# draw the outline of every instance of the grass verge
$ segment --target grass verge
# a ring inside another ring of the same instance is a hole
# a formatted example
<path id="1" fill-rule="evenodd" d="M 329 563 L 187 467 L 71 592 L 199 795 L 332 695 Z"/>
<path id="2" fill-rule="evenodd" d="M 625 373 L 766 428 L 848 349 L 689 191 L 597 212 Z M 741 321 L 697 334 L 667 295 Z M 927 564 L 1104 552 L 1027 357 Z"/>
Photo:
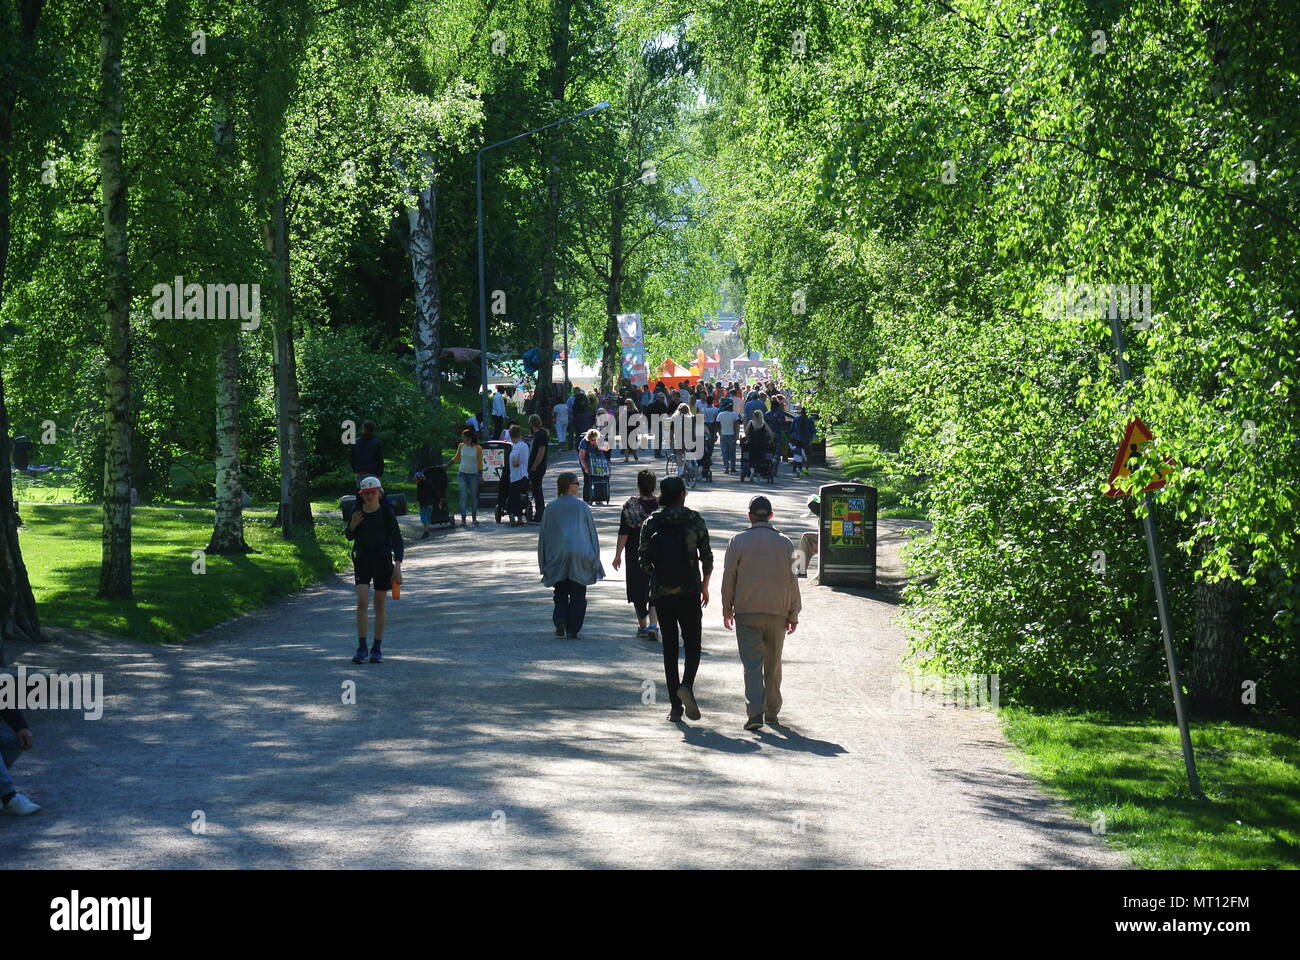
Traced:
<path id="1" fill-rule="evenodd" d="M 865 483 L 877 488 L 877 514 L 880 519 L 928 519 L 925 512 L 909 504 L 907 500 L 921 490 L 921 483 L 907 476 L 899 464 L 896 454 L 881 450 L 878 445 L 871 443 L 855 443 L 833 435 L 827 445 L 827 454 L 837 465 L 845 480 L 860 479 Z"/>
<path id="2" fill-rule="evenodd" d="M 347 566 L 349 552 L 338 521 L 324 521 L 318 528 L 300 531 L 293 540 L 285 541 L 268 521 L 245 517 L 245 538 L 256 553 L 243 556 L 207 556 L 205 574 L 192 573 L 193 552 L 207 545 L 215 514 L 208 508 L 140 507 L 133 510 L 133 600 L 104 600 L 96 597 L 100 567 L 102 513 L 94 506 L 25 504 L 21 512 L 26 525 L 20 532 L 22 550 L 43 624 L 125 635 L 140 640 L 177 641 L 238 614 L 249 612 L 320 580 Z"/>
<path id="3" fill-rule="evenodd" d="M 1020 708 L 1005 708 L 1002 717 L 1008 737 L 1020 750 L 1027 770 L 1061 798 L 1111 844 L 1129 852 L 1137 866 L 1152 869 L 1297 869 L 1300 859 L 1300 723 L 1287 717 L 1267 717 L 1244 722 L 1192 723 L 1193 746 L 1206 800 L 1195 800 L 1188 789 L 1176 725 L 1149 719 L 1119 719 L 1096 713 L 1036 712 Z"/>

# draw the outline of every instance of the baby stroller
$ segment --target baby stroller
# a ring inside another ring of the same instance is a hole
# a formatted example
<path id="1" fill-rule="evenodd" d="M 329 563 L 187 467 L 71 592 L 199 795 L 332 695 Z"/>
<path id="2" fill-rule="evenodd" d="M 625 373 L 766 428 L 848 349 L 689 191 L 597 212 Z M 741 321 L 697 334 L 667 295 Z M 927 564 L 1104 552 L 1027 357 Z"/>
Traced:
<path id="1" fill-rule="evenodd" d="M 740 473 L 740 478 L 743 482 L 751 477 L 757 482 L 760 478 L 770 483 L 774 483 L 776 474 L 775 455 L 774 451 L 768 450 L 762 451 L 757 457 L 747 437 L 742 437 L 740 441 L 741 452 Z"/>
<path id="2" fill-rule="evenodd" d="M 770 484 L 774 484 L 776 477 L 779 461 L 776 452 L 769 450 L 754 463 L 754 470 L 755 480 L 761 479 Z"/>
<path id="3" fill-rule="evenodd" d="M 495 521 L 499 524 L 507 514 L 507 510 L 509 503 L 509 465 L 507 461 L 500 469 L 498 476 L 498 492 L 495 509 Z M 521 498 L 522 502 L 522 516 L 526 522 L 532 522 L 536 519 L 533 502 L 531 498 L 531 483 L 525 483 L 522 488 Z"/>
<path id="4" fill-rule="evenodd" d="M 446 468 L 440 465 L 425 467 L 419 478 L 422 485 L 427 485 L 427 491 L 431 497 L 431 516 L 429 526 L 444 526 L 453 527 L 455 523 L 449 510 L 447 495 L 449 484 Z"/>

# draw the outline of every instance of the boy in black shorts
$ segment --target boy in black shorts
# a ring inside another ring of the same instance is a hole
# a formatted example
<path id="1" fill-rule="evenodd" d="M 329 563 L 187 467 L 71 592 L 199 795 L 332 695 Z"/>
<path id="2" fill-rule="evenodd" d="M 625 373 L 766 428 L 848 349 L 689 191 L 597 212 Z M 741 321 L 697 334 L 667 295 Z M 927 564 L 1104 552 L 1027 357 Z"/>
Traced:
<path id="1" fill-rule="evenodd" d="M 380 481 L 374 477 L 366 477 L 361 481 L 358 491 L 361 503 L 352 513 L 346 532 L 347 539 L 353 541 L 354 580 L 357 591 L 357 611 L 356 618 L 359 644 L 352 661 L 359 664 L 366 662 L 367 652 L 371 663 L 382 663 L 381 646 L 386 617 L 386 594 L 395 582 L 400 583 L 403 554 L 403 541 L 394 511 L 381 503 L 382 489 Z M 374 643 L 368 652 L 366 641 L 368 591 L 373 580 L 375 603 Z"/>

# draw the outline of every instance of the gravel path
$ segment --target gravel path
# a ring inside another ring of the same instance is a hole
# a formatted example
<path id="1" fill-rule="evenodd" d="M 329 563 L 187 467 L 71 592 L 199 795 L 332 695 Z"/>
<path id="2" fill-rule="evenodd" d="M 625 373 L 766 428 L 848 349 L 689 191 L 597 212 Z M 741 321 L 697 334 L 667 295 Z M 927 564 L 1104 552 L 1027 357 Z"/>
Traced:
<path id="1" fill-rule="evenodd" d="M 58 635 L 53 644 L 13 653 L 30 669 L 104 673 L 106 706 L 98 722 L 65 712 L 30 712 L 37 745 L 15 768 L 18 785 L 46 808 L 32 818 L 0 818 L 0 861 L 7 867 L 129 868 L 364 867 L 871 867 L 922 868 L 1126 867 L 1129 862 L 1050 800 L 1019 769 L 993 715 L 897 695 L 904 635 L 895 622 L 900 546 L 920 523 L 881 521 L 881 588 L 870 595 L 803 582 L 804 619 L 786 645 L 783 728 L 745 733 L 742 676 L 733 636 L 721 626 L 718 592 L 705 613 L 705 653 L 695 691 L 705 716 L 683 730 L 669 723 L 659 649 L 634 638 L 635 621 L 612 560 L 618 510 L 596 507 L 608 579 L 591 589 L 587 626 L 577 642 L 552 637 L 549 592 L 537 584 L 534 528 L 458 528 L 408 548 L 403 598 L 393 605 L 383 665 L 354 666 L 351 577 L 341 576 L 264 610 L 220 626 L 184 647 Z M 726 540 L 745 525 L 744 508 L 754 489 L 720 473 L 687 498 L 711 524 L 719 581 Z M 824 477 L 795 481 L 785 476 L 768 492 L 791 539 L 809 525 L 802 503 Z M 635 467 L 615 465 L 614 502 L 633 491 Z M 342 703 L 348 680 L 356 681 L 356 704 Z"/>

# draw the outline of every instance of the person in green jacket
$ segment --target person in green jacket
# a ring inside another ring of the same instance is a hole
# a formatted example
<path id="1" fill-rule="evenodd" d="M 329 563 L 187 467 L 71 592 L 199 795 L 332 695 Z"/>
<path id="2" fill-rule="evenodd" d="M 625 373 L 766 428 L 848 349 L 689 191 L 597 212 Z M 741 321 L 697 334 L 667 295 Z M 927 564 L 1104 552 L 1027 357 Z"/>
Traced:
<path id="1" fill-rule="evenodd" d="M 386 621 L 386 595 L 394 583 L 402 583 L 401 566 L 403 558 L 403 541 L 394 511 L 380 500 L 383 492 L 380 480 L 374 476 L 364 478 L 359 485 L 360 506 L 353 510 L 346 531 L 346 538 L 353 543 L 354 581 L 357 593 L 356 621 L 358 633 L 358 648 L 351 662 L 359 664 L 367 661 L 367 654 L 370 663 L 382 663 L 381 647 Z M 372 581 L 375 598 L 374 643 L 367 650 L 368 597 Z"/>

